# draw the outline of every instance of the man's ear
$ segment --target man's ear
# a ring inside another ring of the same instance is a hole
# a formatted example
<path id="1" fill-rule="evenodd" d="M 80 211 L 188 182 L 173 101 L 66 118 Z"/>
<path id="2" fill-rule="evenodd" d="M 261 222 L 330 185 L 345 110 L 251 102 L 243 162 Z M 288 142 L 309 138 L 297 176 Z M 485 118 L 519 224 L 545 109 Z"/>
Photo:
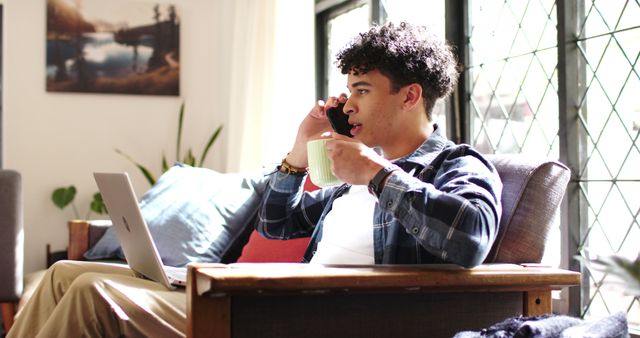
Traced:
<path id="1" fill-rule="evenodd" d="M 405 99 L 403 103 L 405 109 L 408 110 L 412 109 L 419 103 L 422 96 L 422 86 L 416 83 L 408 84 L 405 88 Z"/>

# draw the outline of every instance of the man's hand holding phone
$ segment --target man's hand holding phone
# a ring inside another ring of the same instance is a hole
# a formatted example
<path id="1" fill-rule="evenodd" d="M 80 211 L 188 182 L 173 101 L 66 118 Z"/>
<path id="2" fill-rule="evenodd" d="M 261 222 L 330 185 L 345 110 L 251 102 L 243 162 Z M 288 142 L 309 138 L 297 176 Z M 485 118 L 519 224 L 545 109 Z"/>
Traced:
<path id="1" fill-rule="evenodd" d="M 315 105 L 307 115 L 300 125 L 294 146 L 292 150 L 286 158 L 288 163 L 297 167 L 305 168 L 308 164 L 308 158 L 306 152 L 306 145 L 309 140 L 318 139 L 324 133 L 332 130 L 332 123 L 329 119 L 329 110 L 332 110 L 331 114 L 343 119 L 348 120 L 348 115 L 344 114 L 341 107 L 338 115 L 337 106 L 341 104 L 342 108 L 347 99 L 346 94 L 342 94 L 338 97 L 329 97 L 325 102 L 321 100 L 317 101 Z"/>

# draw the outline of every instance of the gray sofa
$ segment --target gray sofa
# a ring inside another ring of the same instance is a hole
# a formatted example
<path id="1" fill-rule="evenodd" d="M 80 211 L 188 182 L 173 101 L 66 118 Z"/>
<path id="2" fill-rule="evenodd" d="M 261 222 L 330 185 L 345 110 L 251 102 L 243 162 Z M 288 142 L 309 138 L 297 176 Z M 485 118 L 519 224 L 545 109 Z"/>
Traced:
<path id="1" fill-rule="evenodd" d="M 22 183 L 20 174 L 12 170 L 0 170 L 0 229 L 3 233 L 0 237 L 0 247 L 3 251 L 0 257 L 0 268 L 2 272 L 0 275 L 0 300 L 3 318 L 3 328 L 5 332 L 11 327 L 17 303 L 22 295 L 23 283 L 23 206 L 21 183 Z"/>
<path id="2" fill-rule="evenodd" d="M 315 284 L 307 289 L 298 277 L 276 279 L 270 269 L 265 276 L 246 274 L 251 282 L 239 283 L 230 282 L 230 289 L 242 290 L 240 297 L 234 299 L 227 290 L 216 294 L 221 286 L 216 283 L 215 298 L 192 297 L 187 287 L 189 335 L 207 337 L 217 336 L 199 325 L 219 328 L 233 337 L 275 336 L 282 337 L 350 337 L 357 336 L 450 337 L 461 330 L 477 330 L 516 315 L 536 315 L 552 312 L 551 291 L 536 283 L 543 281 L 559 287 L 579 284 L 579 274 L 556 270 L 549 272 L 530 263 L 539 263 L 543 255 L 547 237 L 570 177 L 570 170 L 559 162 L 512 155 L 490 155 L 486 157 L 496 166 L 504 185 L 502 197 L 502 217 L 499 233 L 485 264 L 473 270 L 437 271 L 438 267 L 384 266 L 366 276 L 359 275 L 347 267 L 339 273 L 342 279 L 330 275 L 331 269 L 327 270 L 326 275 L 310 274 L 319 278 L 310 282 Z M 239 262 L 291 262 L 294 256 L 300 257 L 307 245 L 303 242 L 266 240 L 253 232 L 244 247 Z M 89 222 L 70 222 L 69 259 L 84 259 L 83 254 L 107 231 L 105 226 L 95 226 Z M 314 307 L 305 306 L 307 294 L 313 297 Z M 505 263 L 516 271 L 496 271 Z M 223 304 L 227 311 L 207 305 L 199 306 L 203 304 Z M 225 302 L 215 303 L 223 293 L 228 296 Z M 315 316 L 312 311 L 332 314 L 332 316 Z M 256 286 L 260 282 L 278 286 L 271 289 L 264 285 Z M 289 318 L 283 321 L 273 321 L 272 318 Z M 570 278 L 560 283 L 556 278 Z M 405 269 L 422 269 L 423 273 Z M 337 287 L 338 279 L 346 282 Z M 191 283 L 197 283 L 196 278 L 190 277 Z M 213 321 L 224 317 L 225 322 Z M 333 284 L 334 291 L 326 284 Z"/>
<path id="3" fill-rule="evenodd" d="M 400 288 L 408 295 L 400 296 L 397 291 L 373 292 L 364 296 L 348 297 L 337 295 L 326 299 L 326 307 L 334 312 L 343 311 L 345 321 L 358 318 L 367 320 L 368 326 L 339 325 L 335 323 L 323 327 L 327 329 L 336 327 L 356 329 L 352 335 L 347 331 L 341 331 L 343 336 L 365 335 L 365 331 L 374 336 L 384 336 L 385 329 L 389 329 L 390 325 L 383 325 L 393 316 L 393 323 L 414 330 L 404 336 L 426 336 L 419 326 L 403 325 L 411 319 L 405 316 L 412 315 L 413 320 L 428 323 L 430 337 L 450 337 L 456 332 L 463 330 L 476 330 L 512 316 L 525 313 L 531 315 L 546 313 L 551 311 L 550 293 L 522 291 L 512 284 L 499 285 L 503 289 L 509 291 L 508 299 L 490 291 L 491 287 L 484 284 L 474 285 L 463 294 L 443 292 L 449 283 L 445 283 L 437 287 L 413 288 Z M 559 162 L 536 159 L 525 156 L 503 155 L 489 155 L 488 159 L 496 166 L 504 185 L 502 197 L 503 208 L 500 229 L 493 247 L 484 263 L 508 263 L 514 264 L 539 263 L 542 257 L 548 233 L 570 177 L 570 170 Z M 68 259 L 83 260 L 83 255 L 106 231 L 106 226 L 96 226 L 90 222 L 69 222 L 69 236 Z M 303 242 L 287 241 L 271 241 L 252 235 L 243 248 L 242 257 L 249 256 L 248 252 L 254 252 L 254 256 L 263 259 L 287 251 L 289 255 L 301 255 L 307 244 Z M 296 336 L 295 332 L 311 332 L 307 322 L 308 316 L 303 316 L 303 321 L 292 323 L 288 320 L 290 336 Z M 362 311 L 378 311 L 385 316 L 385 321 L 370 313 L 366 315 L 360 311 L 352 311 L 354 299 L 361 299 L 370 305 L 362 307 Z M 382 278 L 382 282 L 393 276 L 395 267 L 383 267 L 389 270 L 389 274 L 378 274 L 367 279 L 368 286 L 376 284 L 377 278 Z M 468 283 L 468 278 L 476 276 L 472 270 L 460 270 L 466 276 L 456 277 L 457 283 Z M 253 325 L 242 325 L 246 329 L 253 329 L 265 333 L 266 328 L 252 321 Z M 393 303 L 410 312 L 388 312 Z M 539 281 L 548 280 L 554 276 L 542 273 L 533 277 Z M 272 312 L 276 304 L 268 301 L 263 304 Z M 292 252 L 284 249 L 294 245 L 299 247 Z M 332 336 L 316 330 L 316 336 Z M 203 333 L 192 327 L 191 334 Z M 569 285 L 575 285 L 580 279 L 574 279 Z M 401 279 L 398 285 L 406 284 L 407 280 Z M 447 321 L 442 318 L 456 318 L 456 321 Z M 249 259 L 244 262 L 266 261 Z M 429 275 L 424 275 L 423 280 L 429 280 Z M 355 289 L 357 284 L 344 289 Z M 239 318 L 236 313 L 228 318 Z M 433 310 L 425 312 L 425 306 Z M 488 264 L 485 268 L 492 269 L 492 265 Z M 290 261 L 290 260 L 266 260 L 268 261 Z M 450 303 L 451 299 L 458 301 L 454 304 Z M 446 270 L 442 275 L 449 276 Z M 268 321 L 269 317 L 260 316 Z M 23 298 L 28 298 L 28 291 Z"/>

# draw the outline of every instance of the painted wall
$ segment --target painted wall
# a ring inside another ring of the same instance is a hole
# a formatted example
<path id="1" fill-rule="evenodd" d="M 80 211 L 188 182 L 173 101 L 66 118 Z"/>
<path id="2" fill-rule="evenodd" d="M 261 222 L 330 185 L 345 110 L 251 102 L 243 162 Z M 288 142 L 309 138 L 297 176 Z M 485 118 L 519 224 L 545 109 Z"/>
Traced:
<path id="1" fill-rule="evenodd" d="M 3 151 L 5 168 L 17 169 L 23 175 L 25 218 L 25 271 L 30 272 L 45 266 L 45 247 L 48 242 L 54 251 L 66 249 L 67 241 L 66 221 L 74 217 L 72 209 L 58 210 L 49 199 L 55 187 L 73 184 L 78 188 L 77 205 L 82 216 L 86 213 L 91 195 L 98 190 L 91 175 L 95 171 L 129 171 L 139 197 L 149 186 L 136 168 L 115 152 L 115 148 L 122 149 L 158 174 L 160 169 L 160 160 L 163 153 L 171 159 L 175 156 L 175 145 L 178 111 L 182 98 L 187 102 L 183 141 L 183 147 L 191 146 L 198 155 L 213 129 L 228 122 L 232 105 L 229 101 L 229 83 L 233 75 L 229 66 L 231 56 L 224 52 L 233 44 L 229 31 L 235 17 L 242 17 L 231 0 L 202 0 L 176 1 L 181 19 L 181 97 L 49 93 L 45 91 L 45 0 L 5 0 L 4 117 L 4 130 Z M 227 163 L 228 153 L 234 149 L 228 140 L 229 135 L 224 133 L 212 149 L 205 166 L 222 171 L 231 166 Z M 309 5 L 307 13 L 309 26 L 313 25 L 313 6 Z"/>

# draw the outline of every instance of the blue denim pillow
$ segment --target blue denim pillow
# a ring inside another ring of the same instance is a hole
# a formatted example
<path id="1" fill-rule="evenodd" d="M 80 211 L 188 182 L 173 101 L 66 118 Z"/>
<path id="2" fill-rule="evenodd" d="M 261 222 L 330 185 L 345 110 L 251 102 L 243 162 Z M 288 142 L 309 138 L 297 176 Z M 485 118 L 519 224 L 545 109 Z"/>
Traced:
<path id="1" fill-rule="evenodd" d="M 198 168 L 179 163 L 163 174 L 152 188 L 143 195 L 139 204 L 144 218 L 148 225 L 154 241 L 164 264 L 171 266 L 183 266 L 191 262 L 218 262 L 231 247 L 236 239 L 240 236 L 255 216 L 268 179 L 264 172 L 223 174 L 206 168 Z M 89 260 L 113 258 L 124 258 L 115 230 L 112 226 L 104 235 L 84 256 Z"/>

